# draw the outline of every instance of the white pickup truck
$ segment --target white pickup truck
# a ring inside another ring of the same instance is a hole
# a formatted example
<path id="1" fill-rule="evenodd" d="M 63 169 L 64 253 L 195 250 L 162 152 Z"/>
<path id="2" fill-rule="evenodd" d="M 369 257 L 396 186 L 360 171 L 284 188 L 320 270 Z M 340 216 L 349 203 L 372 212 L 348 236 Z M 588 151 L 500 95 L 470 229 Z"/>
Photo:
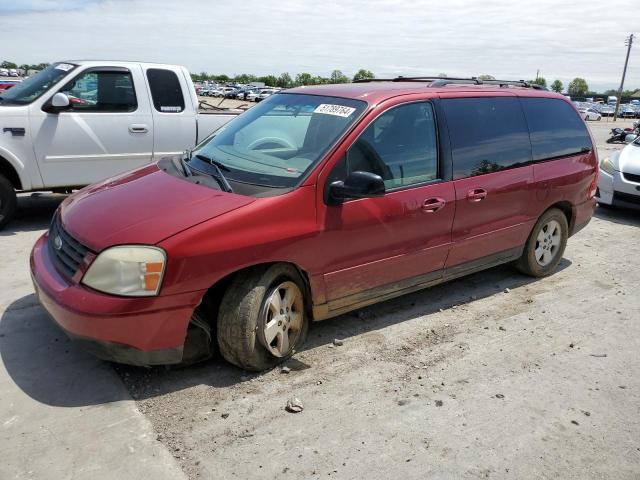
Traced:
<path id="1" fill-rule="evenodd" d="M 12 88 L 0 93 L 0 229 L 16 214 L 16 191 L 67 191 L 90 184 L 169 155 L 180 153 L 193 146 L 243 111 L 241 110 L 214 110 L 200 111 L 196 92 L 187 69 L 176 65 L 115 61 L 68 61 L 55 63 Z"/>

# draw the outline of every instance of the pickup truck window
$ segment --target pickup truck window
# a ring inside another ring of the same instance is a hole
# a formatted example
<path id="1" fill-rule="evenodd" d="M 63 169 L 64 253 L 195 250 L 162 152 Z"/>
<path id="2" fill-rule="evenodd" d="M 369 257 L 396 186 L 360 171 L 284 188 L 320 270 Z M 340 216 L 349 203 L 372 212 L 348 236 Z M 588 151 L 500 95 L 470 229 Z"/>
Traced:
<path id="1" fill-rule="evenodd" d="M 335 97 L 287 93 L 270 95 L 265 101 L 250 109 L 227 124 L 193 150 L 193 154 L 210 158 L 225 167 L 224 175 L 231 182 L 249 183 L 277 188 L 288 188 L 297 185 L 301 179 L 354 123 L 368 106 L 364 101 Z"/>
<path id="2" fill-rule="evenodd" d="M 6 106 L 9 105 L 25 105 L 31 103 L 45 93 L 50 88 L 78 66 L 77 65 L 66 63 L 55 63 L 50 65 L 46 68 L 16 85 L 9 90 L 2 92 L 0 99 L 0 105 Z"/>
<path id="3" fill-rule="evenodd" d="M 72 110 L 86 112 L 131 112 L 137 110 L 137 101 L 131 73 L 127 71 L 89 71 L 81 74 L 63 87 L 60 91 L 69 97 Z"/>
<path id="4" fill-rule="evenodd" d="M 175 72 L 165 69 L 147 69 L 147 76 L 155 110 L 164 113 L 179 113 L 183 111 L 185 107 L 185 103 L 178 77 Z"/>

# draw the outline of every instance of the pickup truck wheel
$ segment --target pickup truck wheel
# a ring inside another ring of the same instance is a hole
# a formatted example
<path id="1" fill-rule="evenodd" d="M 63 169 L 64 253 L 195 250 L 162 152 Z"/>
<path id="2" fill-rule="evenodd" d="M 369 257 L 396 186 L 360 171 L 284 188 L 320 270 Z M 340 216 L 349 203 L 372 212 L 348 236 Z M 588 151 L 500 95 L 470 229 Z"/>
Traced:
<path id="1" fill-rule="evenodd" d="M 543 214 L 534 227 L 526 243 L 521 257 L 515 265 L 522 273 L 536 277 L 542 277 L 551 275 L 562 258 L 568 238 L 568 224 L 566 216 L 561 210 L 553 208 Z"/>
<path id="2" fill-rule="evenodd" d="M 0 230 L 14 217 L 17 207 L 17 200 L 16 193 L 10 181 L 4 176 L 0 175 Z"/>
<path id="3" fill-rule="evenodd" d="M 222 300 L 219 312 L 217 327 L 217 335 L 220 352 L 227 361 L 245 370 L 258 371 L 269 369 L 289 358 L 306 339 L 308 324 L 304 284 L 297 270 L 289 265 L 277 264 L 269 267 L 259 267 L 239 273 L 231 283 Z"/>

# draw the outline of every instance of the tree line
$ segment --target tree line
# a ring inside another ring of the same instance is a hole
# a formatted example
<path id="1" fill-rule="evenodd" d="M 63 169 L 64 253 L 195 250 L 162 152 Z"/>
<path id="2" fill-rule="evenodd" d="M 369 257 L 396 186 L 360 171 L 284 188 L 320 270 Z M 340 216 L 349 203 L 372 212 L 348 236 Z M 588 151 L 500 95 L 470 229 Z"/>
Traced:
<path id="1" fill-rule="evenodd" d="M 305 72 L 297 74 L 293 76 L 287 72 L 283 73 L 278 76 L 273 75 L 259 76 L 248 74 L 242 74 L 234 76 L 210 74 L 206 72 L 194 73 L 191 74 L 193 81 L 214 81 L 220 83 L 230 83 L 249 84 L 253 82 L 261 82 L 268 86 L 286 88 L 297 86 L 310 85 L 329 84 L 348 83 L 352 81 L 375 78 L 375 76 L 371 71 L 364 69 L 360 69 L 351 79 L 340 70 L 333 70 L 329 77 L 318 76 Z"/>
<path id="2" fill-rule="evenodd" d="M 287 88 L 306 85 L 335 84 L 375 78 L 374 73 L 369 70 L 359 69 L 353 77 L 349 77 L 337 69 L 332 71 L 329 77 L 320 76 L 305 72 L 293 76 L 286 72 L 278 76 L 274 75 L 258 76 L 250 74 L 242 74 L 234 76 L 210 74 L 206 72 L 195 73 L 191 74 L 193 81 L 214 81 L 220 83 L 232 83 L 248 84 L 255 82 L 261 82 L 268 86 Z M 572 97 L 602 96 L 617 95 L 617 90 L 610 89 L 600 93 L 590 90 L 587 82 L 584 78 L 576 77 L 568 84 L 566 91 Z M 29 64 L 23 64 L 19 65 L 14 62 L 5 60 L 0 63 L 0 68 L 30 70 L 41 70 L 47 67 L 49 63 Z M 528 82 L 546 87 L 555 92 L 562 93 L 565 87 L 562 81 L 556 79 L 549 85 L 544 77 L 538 76 L 537 78 Z M 622 97 L 628 97 L 640 93 L 640 89 L 622 91 Z M 482 80 L 491 80 L 495 79 L 492 75 L 484 74 L 477 77 Z M 447 78 L 447 74 L 441 72 L 437 77 Z"/>
<path id="3" fill-rule="evenodd" d="M 247 74 L 242 74 L 234 76 L 209 74 L 205 72 L 190 75 L 194 81 L 214 81 L 220 83 L 233 83 L 248 84 L 254 82 L 261 82 L 268 86 L 287 88 L 305 85 L 348 83 L 352 81 L 375 78 L 375 74 L 365 69 L 360 69 L 351 79 L 340 70 L 334 70 L 329 77 L 317 76 L 307 73 L 302 73 L 292 76 L 288 73 L 283 73 L 279 76 L 272 75 L 262 76 Z M 601 96 L 617 95 L 617 90 L 610 89 L 601 93 L 590 90 L 587 81 L 577 76 L 567 86 L 566 91 L 571 97 Z M 535 79 L 527 81 L 530 83 L 540 85 L 558 93 L 562 93 L 566 86 L 558 78 L 549 85 L 544 77 L 539 76 Z M 622 91 L 622 97 L 628 97 L 640 93 L 640 89 Z M 495 80 L 495 76 L 484 74 L 477 77 L 481 80 Z M 447 73 L 439 73 L 438 77 L 447 79 Z"/>
<path id="4" fill-rule="evenodd" d="M 20 69 L 26 72 L 30 70 L 41 70 L 45 68 L 49 65 L 48 63 L 30 64 L 23 64 L 19 65 L 14 62 L 4 60 L 0 64 L 0 68 L 13 69 Z"/>

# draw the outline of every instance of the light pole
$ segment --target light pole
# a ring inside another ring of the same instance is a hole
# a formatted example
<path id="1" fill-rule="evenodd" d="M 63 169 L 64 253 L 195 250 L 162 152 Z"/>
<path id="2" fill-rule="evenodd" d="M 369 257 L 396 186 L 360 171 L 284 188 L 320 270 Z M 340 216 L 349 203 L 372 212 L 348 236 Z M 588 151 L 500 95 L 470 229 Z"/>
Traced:
<path id="1" fill-rule="evenodd" d="M 634 38 L 634 34 L 629 34 L 631 35 L 625 39 L 625 45 L 628 47 L 620 86 L 617 97 L 617 101 L 614 114 L 614 122 L 617 120 L 619 108 L 621 102 L 621 98 L 623 90 L 627 67 L 630 53 Z"/>

